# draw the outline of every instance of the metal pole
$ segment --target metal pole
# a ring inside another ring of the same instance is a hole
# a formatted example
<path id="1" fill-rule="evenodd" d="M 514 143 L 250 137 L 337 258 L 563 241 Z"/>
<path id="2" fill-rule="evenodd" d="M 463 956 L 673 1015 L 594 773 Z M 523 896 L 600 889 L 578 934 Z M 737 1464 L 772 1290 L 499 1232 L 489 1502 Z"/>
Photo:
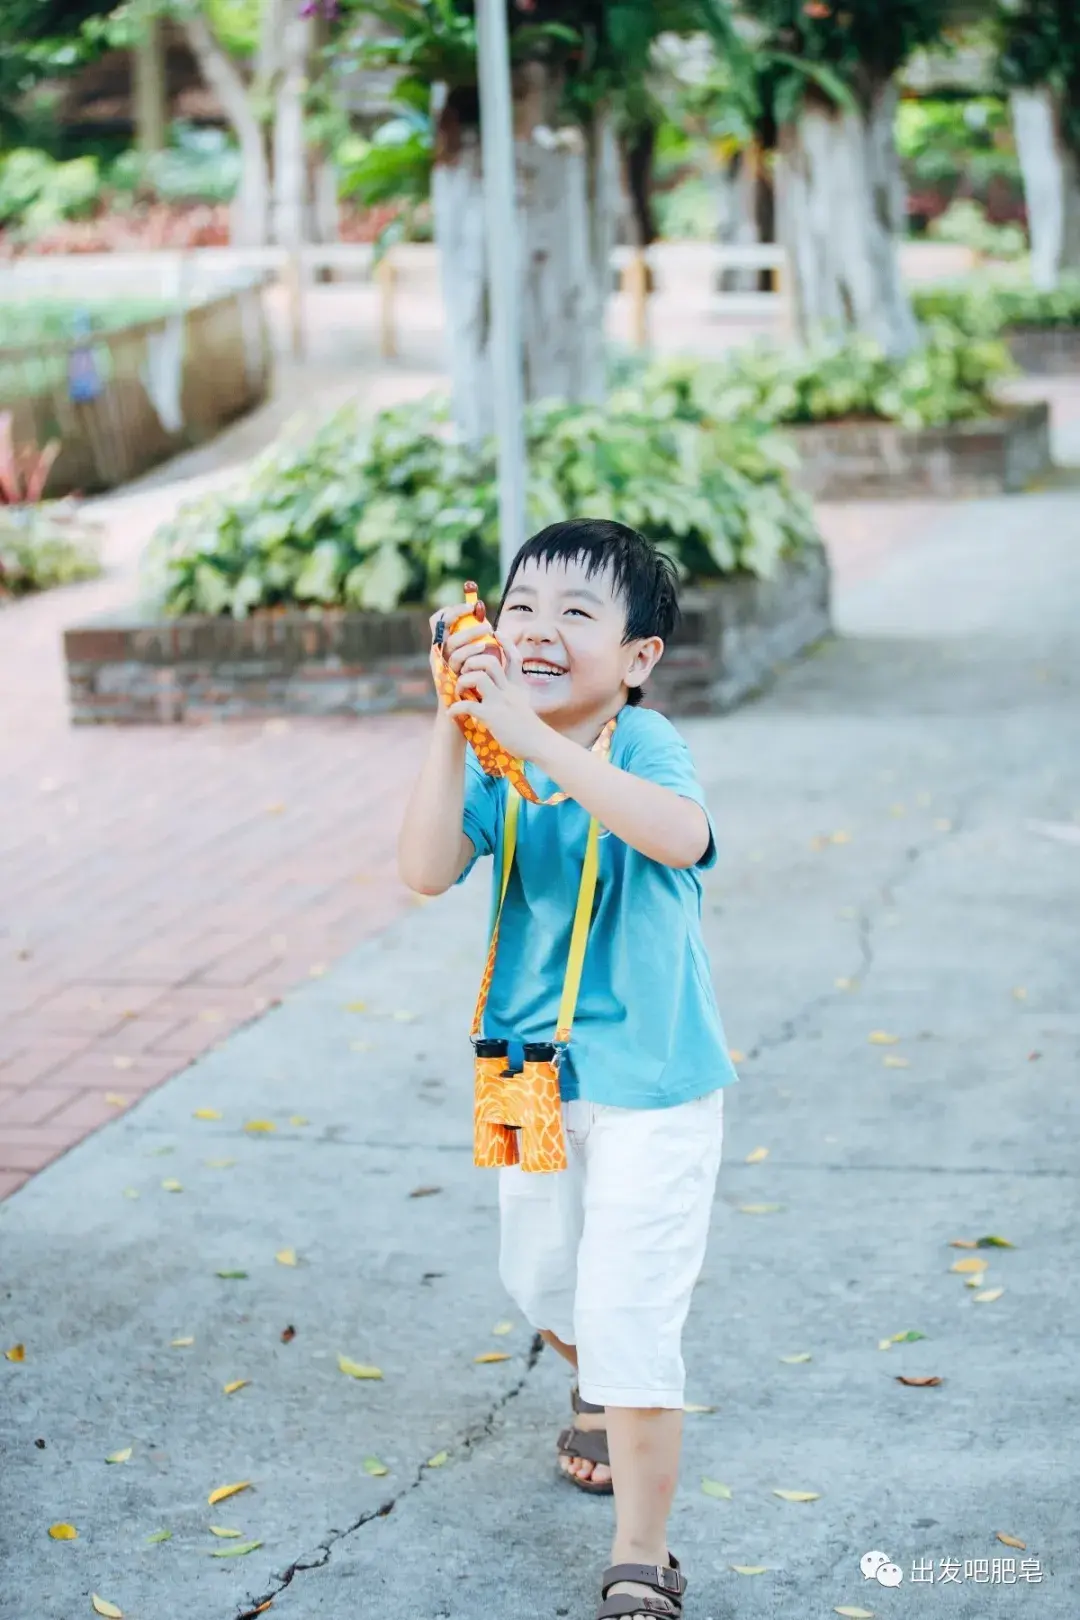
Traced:
<path id="1" fill-rule="evenodd" d="M 505 581 L 514 555 L 525 538 L 525 449 L 523 416 L 522 341 L 514 147 L 506 0 L 479 0 L 476 7 L 487 257 L 492 319 L 492 382 L 497 440 L 501 573 Z"/>

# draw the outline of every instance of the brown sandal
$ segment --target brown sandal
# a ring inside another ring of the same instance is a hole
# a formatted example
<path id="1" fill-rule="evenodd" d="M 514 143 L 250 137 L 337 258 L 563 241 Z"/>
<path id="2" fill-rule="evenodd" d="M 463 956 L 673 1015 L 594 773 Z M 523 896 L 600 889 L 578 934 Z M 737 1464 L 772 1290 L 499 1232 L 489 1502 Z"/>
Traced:
<path id="1" fill-rule="evenodd" d="M 669 1565 L 619 1564 L 606 1569 L 602 1583 L 602 1602 L 595 1620 L 616 1620 L 641 1615 L 662 1617 L 666 1620 L 679 1620 L 683 1612 L 682 1598 L 688 1586 L 677 1559 L 669 1553 Z M 608 1597 L 611 1587 L 624 1582 L 631 1582 L 649 1587 L 660 1595 L 660 1599 L 624 1594 Z"/>
<path id="2" fill-rule="evenodd" d="M 607 1434 L 604 1430 L 584 1431 L 571 1426 L 559 1435 L 557 1444 L 558 1454 L 575 1459 L 583 1459 L 610 1468 Z M 559 1473 L 578 1489 L 590 1494 L 613 1495 L 613 1482 L 594 1483 L 590 1480 L 583 1480 L 560 1467 Z M 583 1401 L 576 1385 L 571 1391 L 571 1405 L 575 1414 L 601 1414 L 606 1408 Z"/>

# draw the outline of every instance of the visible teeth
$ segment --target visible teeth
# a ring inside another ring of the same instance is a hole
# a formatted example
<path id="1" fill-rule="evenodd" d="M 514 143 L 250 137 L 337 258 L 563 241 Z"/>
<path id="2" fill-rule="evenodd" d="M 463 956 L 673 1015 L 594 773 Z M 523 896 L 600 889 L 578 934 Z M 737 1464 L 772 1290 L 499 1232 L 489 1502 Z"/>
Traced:
<path id="1" fill-rule="evenodd" d="M 523 665 L 523 672 L 527 674 L 533 675 L 556 676 L 561 675 L 563 671 L 549 666 Z"/>

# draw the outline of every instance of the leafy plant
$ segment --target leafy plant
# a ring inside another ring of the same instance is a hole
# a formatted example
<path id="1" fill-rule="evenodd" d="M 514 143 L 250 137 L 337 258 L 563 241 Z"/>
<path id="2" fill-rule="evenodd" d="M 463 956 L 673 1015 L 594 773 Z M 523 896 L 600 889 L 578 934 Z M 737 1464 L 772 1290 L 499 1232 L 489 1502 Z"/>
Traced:
<path id="1" fill-rule="evenodd" d="M 916 293 L 913 302 L 919 319 L 947 321 L 972 336 L 997 335 L 1011 327 L 1080 328 L 1080 274 L 1064 277 L 1053 290 L 1041 290 L 1026 282 L 998 280 L 960 281 L 929 287 Z"/>
<path id="2" fill-rule="evenodd" d="M 430 604 L 473 577 L 490 600 L 500 589 L 495 443 L 470 451 L 450 438 L 446 404 L 430 400 L 384 412 L 364 426 L 353 408 L 336 414 L 303 449 L 269 451 L 239 493 L 212 496 L 185 508 L 154 537 L 147 559 L 149 589 L 171 613 L 244 614 L 281 605 L 344 606 L 388 611 L 402 604 Z M 657 418 L 643 392 L 626 391 L 608 409 L 549 403 L 528 408 L 528 519 L 534 528 L 567 515 L 603 515 L 640 527 L 672 553 L 684 577 L 708 578 L 742 569 L 768 576 L 783 553 L 815 539 L 812 508 L 789 480 L 795 459 L 786 441 L 755 424 Z"/>
<path id="3" fill-rule="evenodd" d="M 32 233 L 62 220 L 88 217 L 99 199 L 101 180 L 96 158 L 87 156 L 58 163 L 43 152 L 30 148 L 19 148 L 8 153 L 0 165 L 0 224 L 18 223 Z"/>
<path id="4" fill-rule="evenodd" d="M 931 235 L 942 241 L 969 248 L 982 255 L 1003 260 L 1012 260 L 1022 257 L 1027 251 L 1026 233 L 1018 225 L 996 225 L 990 222 L 984 207 L 972 198 L 958 198 L 952 202 L 947 210 L 930 224 L 929 231 Z"/>
<path id="5" fill-rule="evenodd" d="M 56 440 L 41 448 L 31 445 L 15 447 L 12 412 L 3 410 L 0 414 L 0 600 L 91 577 L 100 572 L 95 534 L 80 520 L 72 503 L 42 503 L 42 495 L 60 446 Z"/>
<path id="6" fill-rule="evenodd" d="M 692 359 L 665 359 L 645 368 L 630 386 L 638 390 L 647 410 L 696 422 L 738 422 L 749 418 L 773 426 L 868 418 L 894 420 L 911 429 L 984 416 L 995 410 L 994 384 L 1015 370 L 1004 345 L 986 336 L 972 337 L 943 322 L 926 329 L 924 346 L 904 361 L 891 360 L 871 339 L 822 340 L 802 350 L 765 342 L 743 346 L 718 363 L 702 363 Z"/>

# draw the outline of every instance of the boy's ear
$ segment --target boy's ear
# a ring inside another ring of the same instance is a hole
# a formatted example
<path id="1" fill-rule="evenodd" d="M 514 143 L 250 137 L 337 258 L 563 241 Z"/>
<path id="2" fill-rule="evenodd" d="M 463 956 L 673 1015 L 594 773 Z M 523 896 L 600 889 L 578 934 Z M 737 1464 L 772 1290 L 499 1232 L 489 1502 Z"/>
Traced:
<path id="1" fill-rule="evenodd" d="M 664 652 L 664 642 L 659 636 L 640 639 L 628 649 L 630 655 L 624 677 L 627 686 L 638 687 L 643 685 Z"/>

